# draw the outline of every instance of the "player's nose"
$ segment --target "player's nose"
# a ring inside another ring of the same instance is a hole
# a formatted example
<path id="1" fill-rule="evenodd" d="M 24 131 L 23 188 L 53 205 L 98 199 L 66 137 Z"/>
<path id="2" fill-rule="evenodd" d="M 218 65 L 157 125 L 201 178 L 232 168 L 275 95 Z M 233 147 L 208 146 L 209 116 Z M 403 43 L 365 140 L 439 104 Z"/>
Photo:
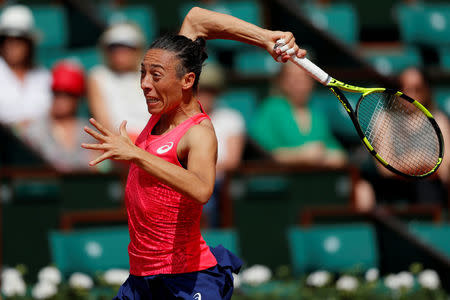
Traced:
<path id="1" fill-rule="evenodd" d="M 151 81 L 150 76 L 144 76 L 141 80 L 141 88 L 145 93 L 145 91 L 149 91 L 153 89 L 153 85 Z"/>

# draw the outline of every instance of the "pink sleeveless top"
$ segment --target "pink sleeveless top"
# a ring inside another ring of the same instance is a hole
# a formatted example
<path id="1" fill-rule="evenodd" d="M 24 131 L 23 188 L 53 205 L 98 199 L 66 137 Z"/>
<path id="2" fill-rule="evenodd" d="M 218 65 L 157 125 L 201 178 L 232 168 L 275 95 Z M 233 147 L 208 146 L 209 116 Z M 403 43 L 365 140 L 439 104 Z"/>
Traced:
<path id="1" fill-rule="evenodd" d="M 181 194 L 132 163 L 129 171 L 125 194 L 128 218 L 129 232 L 131 241 L 128 247 L 130 266 L 130 274 L 137 276 L 144 276 L 160 274 L 174 274 L 198 271 L 215 266 L 217 262 L 201 235 L 200 228 L 200 219 L 202 211 L 202 205 L 197 201 Z M 136 141 L 136 145 L 150 153 L 178 166 L 182 167 L 177 156 L 177 145 L 188 129 L 204 120 L 210 118 L 204 113 L 200 113 L 186 120 L 175 128 L 162 135 L 151 135 L 152 129 L 159 120 L 159 116 L 152 116 L 144 129 Z"/>

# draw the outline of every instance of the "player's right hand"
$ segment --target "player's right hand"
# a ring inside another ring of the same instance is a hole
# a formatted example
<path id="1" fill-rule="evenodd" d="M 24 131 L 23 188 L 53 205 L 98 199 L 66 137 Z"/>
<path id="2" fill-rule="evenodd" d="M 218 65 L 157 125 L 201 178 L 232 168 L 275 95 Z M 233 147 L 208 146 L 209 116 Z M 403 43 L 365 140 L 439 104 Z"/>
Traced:
<path id="1" fill-rule="evenodd" d="M 296 43 L 295 38 L 291 32 L 273 31 L 269 31 L 269 35 L 267 44 L 266 49 L 272 56 L 276 61 L 282 62 L 286 62 L 294 55 L 300 58 L 304 57 L 307 53 L 306 50 L 300 48 Z M 277 47 L 274 46 L 277 45 Z"/>

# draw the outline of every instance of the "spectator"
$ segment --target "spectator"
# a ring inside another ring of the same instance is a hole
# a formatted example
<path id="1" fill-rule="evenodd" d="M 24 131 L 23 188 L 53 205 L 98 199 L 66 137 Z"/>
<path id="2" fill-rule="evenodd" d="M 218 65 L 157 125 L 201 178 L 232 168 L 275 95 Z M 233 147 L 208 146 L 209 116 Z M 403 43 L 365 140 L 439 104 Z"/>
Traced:
<path id="1" fill-rule="evenodd" d="M 344 167 L 347 163 L 347 157 L 344 150 L 334 137 L 322 112 L 312 107 L 309 102 L 314 83 L 313 79 L 305 72 L 289 61 L 283 65 L 277 80 L 281 95 L 267 98 L 260 108 L 251 129 L 251 135 L 261 146 L 272 153 L 274 159 L 280 163 L 287 164 L 299 164 L 332 168 Z M 363 212 L 373 208 L 375 201 L 375 196 L 371 186 L 366 180 L 360 180 L 355 183 L 355 208 Z"/>
<path id="2" fill-rule="evenodd" d="M 33 16 L 29 8 L 22 5 L 16 5 L 5 8 L 0 18 L 0 123 L 11 125 L 22 125 L 36 119 L 44 116 L 48 113 L 51 103 L 50 80 L 50 75 L 47 70 L 36 67 L 33 59 L 34 49 L 36 45 L 37 39 Z"/>
<path id="3" fill-rule="evenodd" d="M 143 35 L 138 27 L 131 24 L 121 23 L 112 26 L 104 32 L 100 40 L 100 47 L 104 56 L 106 64 L 94 67 L 89 77 L 88 84 L 88 99 L 90 109 L 95 119 L 111 130 L 116 130 L 123 120 L 127 120 L 127 129 L 131 139 L 134 141 L 145 126 L 150 116 L 147 110 L 145 98 L 140 87 L 140 76 L 139 67 L 145 44 Z"/>
<path id="4" fill-rule="evenodd" d="M 89 143 L 94 142 L 89 136 L 85 134 L 83 128 L 88 123 L 87 120 L 79 119 L 76 115 L 79 102 L 84 93 L 85 87 L 85 82 L 83 70 L 78 64 L 70 61 L 63 61 L 55 65 L 52 71 L 52 82 L 53 100 L 49 116 L 41 118 L 32 122 L 22 133 L 24 139 L 58 170 L 63 171 L 88 170 L 88 164 L 95 154 L 89 153 L 80 149 L 81 143 Z"/>
<path id="5" fill-rule="evenodd" d="M 251 130 L 252 137 L 264 148 L 272 153 L 275 160 L 281 163 L 298 163 L 316 166 L 335 167 L 345 166 L 347 160 L 345 152 L 333 136 L 325 118 L 320 111 L 310 106 L 309 98 L 313 88 L 313 79 L 301 69 L 290 62 L 283 65 L 277 82 L 281 92 L 281 96 L 274 96 L 265 100 L 258 112 Z"/>
<path id="6" fill-rule="evenodd" d="M 450 155 L 449 147 L 445 147 L 444 158 L 442 164 L 436 174 L 430 178 L 421 180 L 414 181 L 404 180 L 400 177 L 380 166 L 377 168 L 378 172 L 376 178 L 371 179 L 375 187 L 377 198 L 380 202 L 402 201 L 410 203 L 414 203 L 423 202 L 441 204 L 446 203 L 448 190 L 446 188 L 449 181 L 450 161 L 448 158 Z M 414 67 L 412 67 L 403 71 L 400 75 L 400 90 L 414 99 L 421 102 L 434 116 L 442 132 L 444 139 L 444 143 L 448 142 L 450 131 L 449 121 L 443 112 L 438 110 L 432 99 L 431 88 L 426 73 Z"/>
<path id="7" fill-rule="evenodd" d="M 219 65 L 209 64 L 204 66 L 203 70 L 200 77 L 199 86 L 198 97 L 201 102 L 206 113 L 209 115 L 214 126 L 218 143 L 218 153 L 216 169 L 216 180 L 215 189 L 211 199 L 204 207 L 205 225 L 216 227 L 220 225 L 219 204 L 220 194 L 225 172 L 233 170 L 237 168 L 241 162 L 245 139 L 245 122 L 241 114 L 236 110 L 229 108 L 217 106 L 217 100 L 224 89 L 225 83 L 223 72 Z"/>

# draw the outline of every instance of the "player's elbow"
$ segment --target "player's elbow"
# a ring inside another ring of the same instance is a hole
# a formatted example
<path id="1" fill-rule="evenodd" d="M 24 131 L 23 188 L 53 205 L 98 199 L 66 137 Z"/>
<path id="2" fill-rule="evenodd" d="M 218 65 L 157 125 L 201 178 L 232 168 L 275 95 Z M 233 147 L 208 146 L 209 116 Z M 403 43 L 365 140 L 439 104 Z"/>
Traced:
<path id="1" fill-rule="evenodd" d="M 193 29 L 198 22 L 199 17 L 200 19 L 202 9 L 199 7 L 194 7 L 192 8 L 191 8 L 185 17 L 184 21 L 183 22 L 183 26 L 187 26 Z"/>
<path id="2" fill-rule="evenodd" d="M 197 6 L 195 6 L 191 8 L 186 16 L 186 18 L 191 21 L 192 21 L 198 18 L 199 15 L 201 15 L 201 12 L 203 9 Z"/>
<path id="3" fill-rule="evenodd" d="M 180 31 L 180 34 L 186 36 L 191 39 L 194 40 L 198 37 L 204 37 L 204 29 L 202 25 L 202 17 L 204 14 L 205 10 L 199 7 L 194 7 L 190 9 L 188 13 L 185 17 Z"/>
<path id="4" fill-rule="evenodd" d="M 213 192 L 213 188 L 206 187 L 202 187 L 197 189 L 196 198 L 196 200 L 202 204 L 203 205 L 207 203 L 211 197 L 211 196 Z"/>

